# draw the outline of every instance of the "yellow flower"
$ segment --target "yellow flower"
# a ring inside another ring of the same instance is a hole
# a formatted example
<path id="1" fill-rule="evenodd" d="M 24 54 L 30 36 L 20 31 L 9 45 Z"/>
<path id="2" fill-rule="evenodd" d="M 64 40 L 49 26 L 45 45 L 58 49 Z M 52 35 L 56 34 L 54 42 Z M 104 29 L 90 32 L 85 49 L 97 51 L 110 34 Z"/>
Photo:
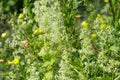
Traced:
<path id="1" fill-rule="evenodd" d="M 9 31 L 4 31 L 6 32 L 2 33 L 1 38 L 5 38 L 3 39 L 7 38 L 9 33 L 7 32 Z"/>
<path id="2" fill-rule="evenodd" d="M 95 34 L 91 34 L 91 38 L 94 39 L 98 36 Z"/>
<path id="3" fill-rule="evenodd" d="M 34 32 L 35 35 L 38 35 L 43 33 L 41 29 L 36 29 Z"/>
<path id="4" fill-rule="evenodd" d="M 104 2 L 109 2 L 109 0 L 104 0 Z"/>
<path id="5" fill-rule="evenodd" d="M 87 27 L 88 25 L 89 24 L 85 21 L 84 21 L 80 24 L 84 27 Z"/>
<path id="6" fill-rule="evenodd" d="M 74 16 L 77 18 L 80 18 L 82 16 L 78 14 L 79 15 Z"/>
<path id="7" fill-rule="evenodd" d="M 18 17 L 20 19 L 22 19 L 24 17 L 23 13 L 20 13 Z"/>
<path id="8" fill-rule="evenodd" d="M 106 28 L 106 24 L 104 23 L 103 22 L 100 26 L 101 29 L 105 29 Z"/>
<path id="9" fill-rule="evenodd" d="M 18 58 L 14 58 L 13 63 L 13 64 L 17 65 L 15 64 L 19 64 L 19 59 Z"/>
<path id="10" fill-rule="evenodd" d="M 23 20 L 22 25 L 25 25 L 26 23 L 26 21 L 24 21 Z"/>

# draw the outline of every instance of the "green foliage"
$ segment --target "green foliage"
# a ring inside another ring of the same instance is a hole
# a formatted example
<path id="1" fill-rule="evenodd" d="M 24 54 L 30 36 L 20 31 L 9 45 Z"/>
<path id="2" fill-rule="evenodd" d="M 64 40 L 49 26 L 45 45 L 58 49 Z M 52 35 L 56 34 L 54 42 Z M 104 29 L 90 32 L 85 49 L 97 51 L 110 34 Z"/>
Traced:
<path id="1" fill-rule="evenodd" d="M 0 18 L 3 24 L 3 26 L 0 25 L 1 31 L 0 29 L 1 34 L 0 41 L 0 79 L 4 80 L 120 80 L 120 55 L 119 57 L 120 50 L 120 38 L 119 40 L 120 33 L 119 29 L 120 23 L 120 7 L 119 9 L 120 1 L 118 0 L 35 0 L 37 1 L 31 0 L 24 0 L 24 6 L 23 11 L 19 14 L 16 12 L 12 14 L 8 13 L 7 15 L 10 26 L 4 24 L 4 19 L 6 22 L 6 14 L 4 14 L 4 10 L 9 12 L 9 9 L 4 9 L 6 8 L 4 4 L 10 4 L 8 6 L 13 6 L 17 3 L 11 0 L 9 3 L 4 3 L 7 1 L 1 1 L 0 4 L 1 5 L 0 12 L 2 16 Z M 8 32 L 7 36 L 5 36 L 4 32 Z"/>

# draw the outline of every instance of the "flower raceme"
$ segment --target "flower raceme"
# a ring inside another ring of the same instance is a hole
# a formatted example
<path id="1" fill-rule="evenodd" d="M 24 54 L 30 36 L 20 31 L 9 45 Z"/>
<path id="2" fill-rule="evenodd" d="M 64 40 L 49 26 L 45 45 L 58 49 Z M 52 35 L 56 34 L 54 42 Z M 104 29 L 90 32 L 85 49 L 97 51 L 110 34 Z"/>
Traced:
<path id="1" fill-rule="evenodd" d="M 85 21 L 84 21 L 80 24 L 84 27 L 87 27 L 88 25 L 89 24 Z"/>

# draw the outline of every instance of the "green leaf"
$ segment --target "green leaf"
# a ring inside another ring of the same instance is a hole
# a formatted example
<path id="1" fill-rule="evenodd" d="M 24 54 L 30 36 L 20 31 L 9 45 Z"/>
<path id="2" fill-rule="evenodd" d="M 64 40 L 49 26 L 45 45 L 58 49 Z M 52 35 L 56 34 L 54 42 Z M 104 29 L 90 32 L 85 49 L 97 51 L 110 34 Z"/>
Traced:
<path id="1" fill-rule="evenodd" d="M 117 53 L 119 49 L 119 47 L 115 45 L 114 45 L 110 47 L 110 50 Z"/>
<path id="2" fill-rule="evenodd" d="M 11 0 L 7 3 L 11 6 L 12 6 L 16 3 L 12 0 Z"/>
<path id="3" fill-rule="evenodd" d="M 45 48 L 42 48 L 40 52 L 39 51 L 38 56 L 40 56 L 44 57 L 47 53 L 45 50 Z"/>
<path id="4" fill-rule="evenodd" d="M 43 67 L 45 67 L 53 65 L 55 61 L 54 57 L 53 59 L 52 59 L 49 61 L 45 61 L 45 64 L 44 62 Z"/>
<path id="5" fill-rule="evenodd" d="M 51 80 L 53 76 L 53 71 L 47 71 L 49 72 L 45 73 L 45 75 L 43 79 L 41 80 Z"/>

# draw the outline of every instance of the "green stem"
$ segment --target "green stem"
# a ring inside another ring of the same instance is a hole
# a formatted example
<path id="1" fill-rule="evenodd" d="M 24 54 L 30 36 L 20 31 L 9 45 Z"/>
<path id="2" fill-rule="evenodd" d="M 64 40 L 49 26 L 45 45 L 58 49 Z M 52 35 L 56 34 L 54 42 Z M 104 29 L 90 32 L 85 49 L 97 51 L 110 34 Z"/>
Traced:
<path id="1" fill-rule="evenodd" d="M 115 26 L 115 15 L 114 8 L 112 4 L 112 2 L 113 1 L 109 0 L 109 3 L 111 10 L 113 18 L 113 26 Z"/>

